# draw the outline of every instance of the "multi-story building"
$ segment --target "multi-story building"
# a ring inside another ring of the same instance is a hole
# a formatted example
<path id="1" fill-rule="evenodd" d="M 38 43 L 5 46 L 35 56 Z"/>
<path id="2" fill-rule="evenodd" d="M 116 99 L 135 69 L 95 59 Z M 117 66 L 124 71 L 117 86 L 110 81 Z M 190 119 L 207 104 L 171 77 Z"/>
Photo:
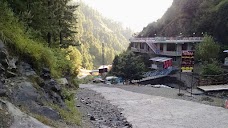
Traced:
<path id="1" fill-rule="evenodd" d="M 167 57 L 172 58 L 172 61 L 177 63 L 180 62 L 182 53 L 182 51 L 190 50 L 194 50 L 196 44 L 201 42 L 203 41 L 203 37 L 163 37 L 145 38 L 140 38 L 132 37 L 130 40 L 131 44 L 130 45 L 132 51 L 135 52 L 143 53 L 147 53 L 155 57 Z"/>

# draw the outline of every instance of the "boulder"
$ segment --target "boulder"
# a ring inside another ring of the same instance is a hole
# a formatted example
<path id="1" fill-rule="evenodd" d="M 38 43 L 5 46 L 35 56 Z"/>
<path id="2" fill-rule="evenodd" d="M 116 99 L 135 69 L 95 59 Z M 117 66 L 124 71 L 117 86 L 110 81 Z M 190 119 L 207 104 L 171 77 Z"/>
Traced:
<path id="1" fill-rule="evenodd" d="M 47 80 L 51 79 L 51 74 L 49 69 L 47 68 L 43 68 L 41 76 L 43 79 Z"/>
<path id="2" fill-rule="evenodd" d="M 59 78 L 61 79 L 57 79 L 58 84 L 65 86 L 68 85 L 68 80 L 65 78 Z"/>
<path id="3" fill-rule="evenodd" d="M 42 107 L 38 107 L 34 109 L 34 107 L 32 111 L 36 113 L 47 117 L 53 120 L 59 120 L 61 118 L 58 112 L 57 112 L 51 108 L 46 106 L 40 106 Z"/>
<path id="4" fill-rule="evenodd" d="M 51 91 L 50 94 L 51 97 L 54 103 L 57 104 L 62 107 L 65 107 L 65 103 L 64 103 L 63 99 L 60 94 L 58 94 L 55 92 Z"/>
<path id="5" fill-rule="evenodd" d="M 15 86 L 12 91 L 13 95 L 13 97 L 14 101 L 18 104 L 22 104 L 24 103 L 29 105 L 32 101 L 37 101 L 39 96 L 40 97 L 41 97 L 39 93 L 37 91 L 33 86 L 32 83 L 28 82 L 20 82 L 22 83 L 18 83 L 16 88 Z"/>
<path id="6" fill-rule="evenodd" d="M 7 96 L 7 91 L 4 89 L 0 89 L 0 97 L 4 97 Z"/>
<path id="7" fill-rule="evenodd" d="M 5 75 L 6 75 L 7 78 L 16 77 L 17 75 L 17 74 L 8 70 L 7 70 Z"/>
<path id="8" fill-rule="evenodd" d="M 0 62 L 2 66 L 6 69 L 9 67 L 9 63 L 7 59 L 1 59 Z"/>
<path id="9" fill-rule="evenodd" d="M 5 72 L 5 68 L 3 67 L 1 63 L 0 64 L 0 74 L 4 73 Z"/>
<path id="10" fill-rule="evenodd" d="M 0 49 L 6 48 L 5 47 L 5 46 L 2 40 L 0 40 Z"/>
<path id="11" fill-rule="evenodd" d="M 18 60 L 17 58 L 13 58 L 9 60 L 9 65 L 8 70 L 10 70 L 10 71 L 15 73 L 17 68 L 16 63 Z"/>
<path id="12" fill-rule="evenodd" d="M 0 106 L 5 106 L 5 108 L 12 117 L 12 119 L 10 119 L 6 122 L 10 122 L 10 124 L 11 125 L 5 126 L 3 124 L 3 127 L 8 127 L 10 126 L 10 128 L 50 128 L 49 126 L 45 125 L 44 124 L 40 122 L 36 119 L 30 116 L 25 113 L 24 113 L 19 109 L 11 103 L 9 102 L 0 100 Z M 2 124 L 0 124 L 1 127 Z"/>
<path id="13" fill-rule="evenodd" d="M 8 54 L 6 50 L 4 49 L 0 49 L 0 57 L 1 61 L 3 59 L 8 59 Z"/>
<path id="14" fill-rule="evenodd" d="M 35 71 L 32 69 L 31 65 L 29 65 L 29 64 L 24 62 L 20 62 L 18 68 L 19 74 L 23 75 L 24 76 L 36 76 L 37 75 Z"/>
<path id="15" fill-rule="evenodd" d="M 0 81 L 0 89 L 3 89 L 3 84 L 1 80 Z"/>
<path id="16" fill-rule="evenodd" d="M 58 92 L 58 94 L 61 90 L 60 86 L 54 79 L 50 79 L 52 80 L 45 81 L 45 83 L 44 87 L 47 91 L 50 90 L 56 92 Z"/>

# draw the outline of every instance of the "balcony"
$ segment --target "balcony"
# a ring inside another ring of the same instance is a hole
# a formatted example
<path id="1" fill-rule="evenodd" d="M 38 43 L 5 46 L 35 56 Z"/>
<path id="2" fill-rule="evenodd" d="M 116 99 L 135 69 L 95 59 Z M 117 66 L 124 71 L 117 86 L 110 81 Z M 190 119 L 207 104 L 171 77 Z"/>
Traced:
<path id="1" fill-rule="evenodd" d="M 158 52 L 158 55 L 173 56 L 181 56 L 182 54 L 182 52 L 172 51 L 163 51 L 161 52 L 162 51 Z"/>
<path id="2" fill-rule="evenodd" d="M 139 49 L 132 47 L 131 46 L 131 51 L 133 52 L 144 53 L 148 53 L 150 52 L 144 49 Z"/>

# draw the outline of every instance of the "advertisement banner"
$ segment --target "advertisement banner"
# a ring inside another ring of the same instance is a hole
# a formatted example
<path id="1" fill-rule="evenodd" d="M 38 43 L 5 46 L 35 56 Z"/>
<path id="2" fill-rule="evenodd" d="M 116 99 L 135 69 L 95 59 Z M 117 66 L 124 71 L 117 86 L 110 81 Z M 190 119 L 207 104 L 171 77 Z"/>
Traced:
<path id="1" fill-rule="evenodd" d="M 193 72 L 194 64 L 194 51 L 184 51 L 182 52 L 182 56 L 181 71 L 184 72 Z"/>

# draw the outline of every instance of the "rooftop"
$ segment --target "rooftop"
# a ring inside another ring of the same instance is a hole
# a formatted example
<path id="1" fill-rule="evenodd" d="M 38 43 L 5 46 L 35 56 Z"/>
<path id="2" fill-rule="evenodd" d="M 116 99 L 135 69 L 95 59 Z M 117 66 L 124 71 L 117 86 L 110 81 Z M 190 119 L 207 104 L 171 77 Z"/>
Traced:
<path id="1" fill-rule="evenodd" d="M 162 57 L 157 57 L 149 59 L 152 61 L 160 62 L 164 62 L 168 60 L 172 60 L 172 58 Z"/>
<path id="2" fill-rule="evenodd" d="M 177 43 L 190 42 L 201 42 L 203 41 L 203 37 L 149 37 L 141 38 L 133 37 L 129 39 L 131 43 L 132 42 L 144 42 L 159 43 L 175 43 L 173 42 Z"/>

